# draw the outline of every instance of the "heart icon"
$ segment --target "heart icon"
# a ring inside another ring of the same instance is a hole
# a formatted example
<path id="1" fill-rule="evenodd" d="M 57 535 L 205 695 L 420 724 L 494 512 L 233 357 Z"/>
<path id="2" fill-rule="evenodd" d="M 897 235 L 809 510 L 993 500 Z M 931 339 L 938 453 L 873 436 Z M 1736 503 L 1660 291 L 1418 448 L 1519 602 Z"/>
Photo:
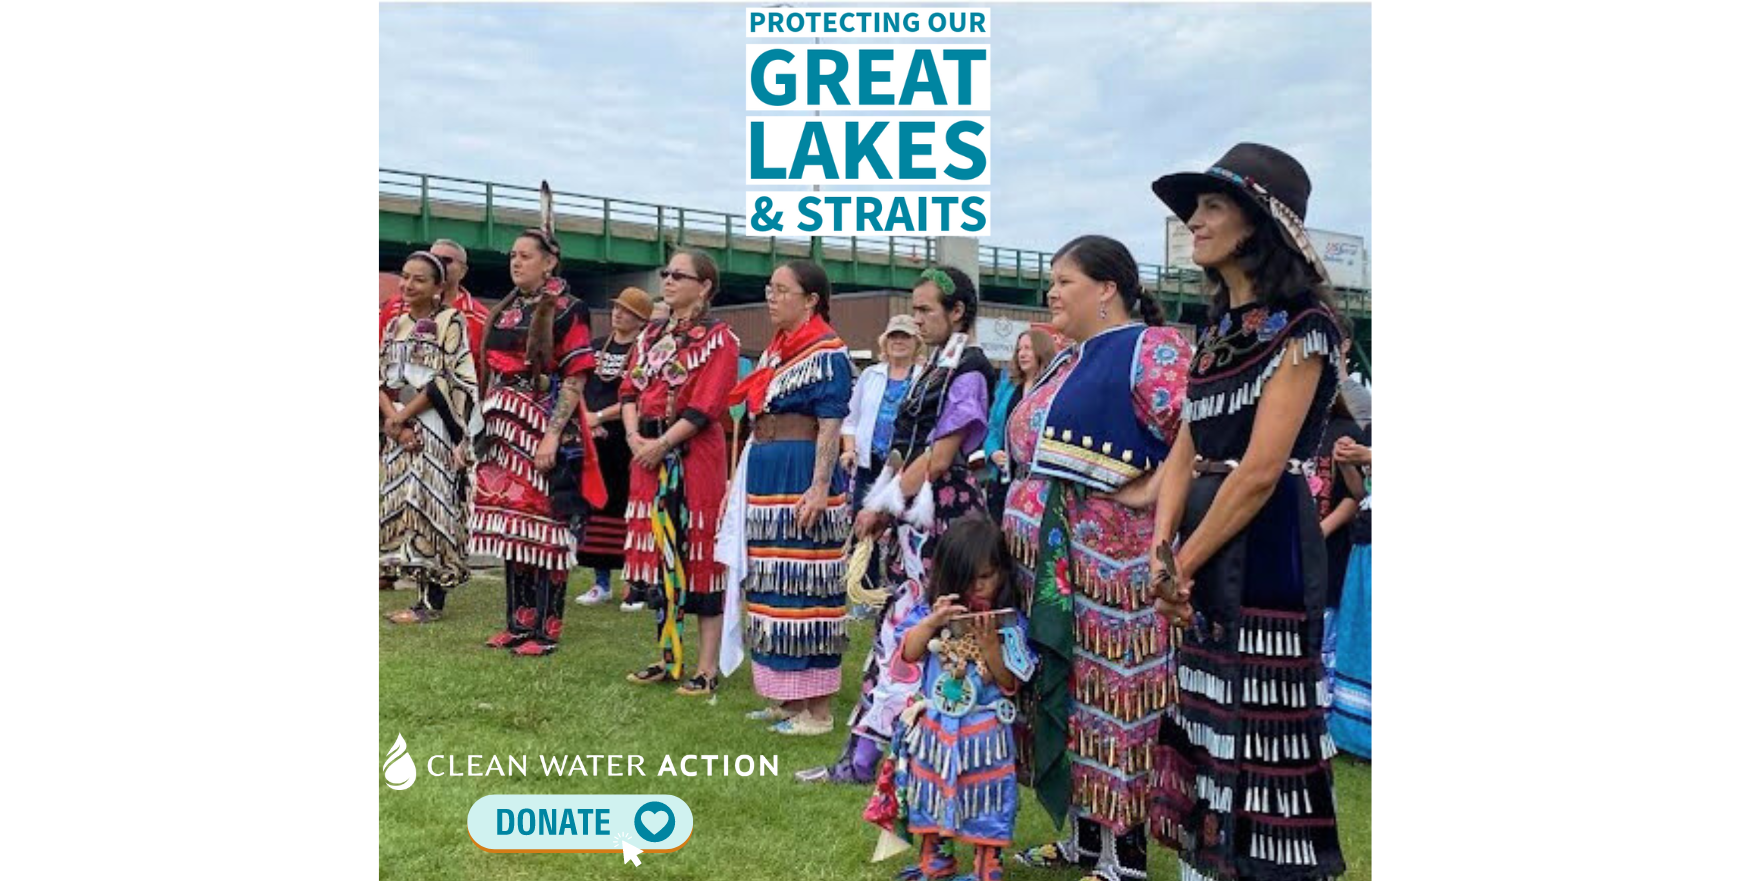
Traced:
<path id="1" fill-rule="evenodd" d="M 669 807 L 661 802 L 651 801 L 641 806 L 635 818 L 634 825 L 638 835 L 647 842 L 656 843 L 666 838 L 673 832 L 676 822 L 675 815 Z M 659 829 L 656 824 L 659 819 L 667 820 Z"/>

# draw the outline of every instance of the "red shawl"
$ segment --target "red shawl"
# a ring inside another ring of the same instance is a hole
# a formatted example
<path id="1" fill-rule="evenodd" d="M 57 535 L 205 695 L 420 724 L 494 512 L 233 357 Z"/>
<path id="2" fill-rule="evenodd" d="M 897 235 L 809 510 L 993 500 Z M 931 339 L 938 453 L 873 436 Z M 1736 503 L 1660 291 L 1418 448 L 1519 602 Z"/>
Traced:
<path id="1" fill-rule="evenodd" d="M 792 331 L 779 332 L 759 359 L 756 368 L 731 389 L 727 400 L 730 406 L 746 403 L 749 416 L 756 416 L 764 410 L 769 385 L 780 370 L 810 355 L 820 349 L 838 347 L 844 345 L 830 325 L 818 315 L 814 315 L 806 322 Z"/>

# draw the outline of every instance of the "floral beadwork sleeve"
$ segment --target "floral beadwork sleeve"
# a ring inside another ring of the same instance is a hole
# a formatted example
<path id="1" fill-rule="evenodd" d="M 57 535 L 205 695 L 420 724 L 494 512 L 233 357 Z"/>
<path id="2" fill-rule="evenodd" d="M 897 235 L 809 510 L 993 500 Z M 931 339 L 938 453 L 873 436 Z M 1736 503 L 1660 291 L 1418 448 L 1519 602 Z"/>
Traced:
<path id="1" fill-rule="evenodd" d="M 1191 355 L 1189 347 L 1182 335 L 1172 327 L 1150 327 L 1140 339 L 1132 371 L 1132 399 L 1137 417 L 1152 433 L 1170 446 L 1175 439 L 1185 399 Z"/>

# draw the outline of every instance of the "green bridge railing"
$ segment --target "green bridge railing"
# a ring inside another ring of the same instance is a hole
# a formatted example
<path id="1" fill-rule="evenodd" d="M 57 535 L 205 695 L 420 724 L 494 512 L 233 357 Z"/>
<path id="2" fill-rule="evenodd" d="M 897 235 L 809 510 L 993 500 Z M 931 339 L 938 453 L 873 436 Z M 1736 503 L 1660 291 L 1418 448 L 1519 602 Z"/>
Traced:
<path id="1" fill-rule="evenodd" d="M 743 234 L 743 214 L 554 190 L 555 220 L 569 259 L 654 266 L 667 262 L 669 247 L 700 247 L 715 255 L 725 274 L 763 275 L 780 259 L 807 256 L 826 267 L 834 282 L 866 287 L 908 287 L 917 271 L 934 260 L 933 240 L 927 236 L 860 237 L 850 236 L 750 236 Z M 467 244 L 507 252 L 518 231 L 536 222 L 539 192 L 535 187 L 379 168 L 379 191 L 383 214 L 403 215 L 413 223 L 397 228 L 409 242 L 427 242 L 437 237 L 474 231 Z M 1049 286 L 1049 252 L 980 244 L 980 286 L 1008 292 L 1010 298 L 1030 293 L 1035 304 Z M 1187 308 L 1199 308 L 1205 303 L 1200 272 L 1144 262 L 1138 264 L 1144 284 L 1162 303 L 1171 318 L 1179 320 Z M 1338 290 L 1339 307 L 1353 319 L 1371 318 L 1370 291 Z"/>

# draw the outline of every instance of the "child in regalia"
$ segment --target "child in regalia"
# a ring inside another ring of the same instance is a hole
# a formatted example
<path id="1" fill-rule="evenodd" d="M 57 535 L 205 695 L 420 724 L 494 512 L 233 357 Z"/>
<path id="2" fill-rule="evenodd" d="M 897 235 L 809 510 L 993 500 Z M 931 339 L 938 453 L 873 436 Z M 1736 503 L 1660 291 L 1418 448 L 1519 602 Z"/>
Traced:
<path id="1" fill-rule="evenodd" d="M 1026 639 L 1026 621 L 1018 610 L 1011 558 L 999 527 L 981 516 L 956 522 L 939 540 L 930 575 L 927 602 L 916 604 L 901 625 L 900 660 L 923 668 L 918 692 L 896 726 L 891 764 L 871 807 L 884 801 L 893 807 L 890 819 L 865 814 L 895 832 L 902 822 L 905 835 L 919 842 L 919 863 L 899 873 L 900 879 L 942 879 L 958 874 L 959 866 L 943 845 L 950 838 L 973 847 L 973 867 L 968 879 L 996 881 L 1002 877 L 1000 851 L 1011 844 L 1019 800 L 1012 726 L 1016 714 L 1015 695 L 1021 683 L 1032 676 L 1037 660 Z"/>

